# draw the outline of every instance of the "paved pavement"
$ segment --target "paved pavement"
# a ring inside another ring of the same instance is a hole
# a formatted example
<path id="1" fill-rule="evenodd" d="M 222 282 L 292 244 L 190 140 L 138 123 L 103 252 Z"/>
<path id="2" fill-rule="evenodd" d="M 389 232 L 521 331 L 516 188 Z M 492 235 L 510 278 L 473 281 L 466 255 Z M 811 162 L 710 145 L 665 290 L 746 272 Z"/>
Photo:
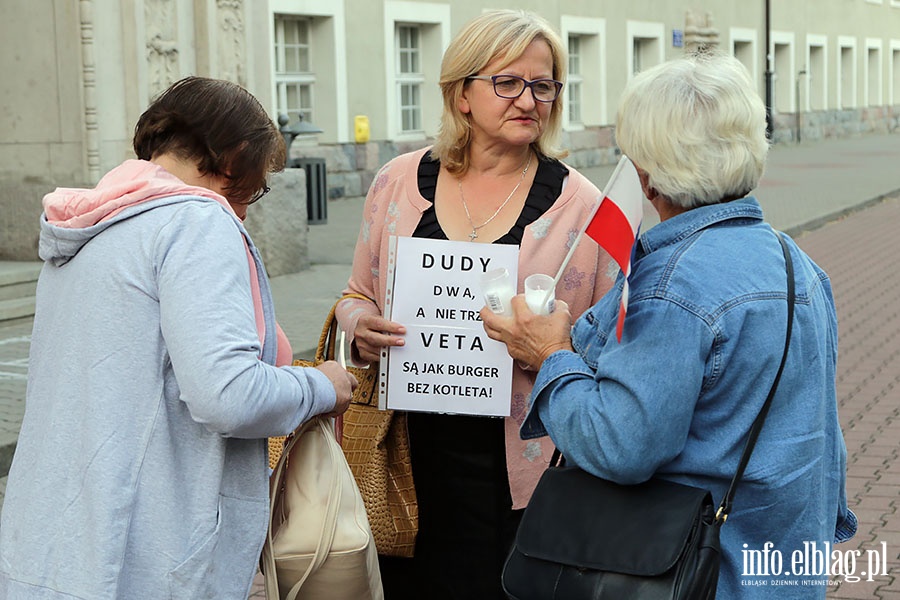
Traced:
<path id="1" fill-rule="evenodd" d="M 899 194 L 883 202 L 833 222 L 798 238 L 799 245 L 829 273 L 832 280 L 839 321 L 839 359 L 837 381 L 840 419 L 848 451 L 848 501 L 859 519 L 859 529 L 854 539 L 838 547 L 845 553 L 855 548 L 862 552 L 856 572 L 869 569 L 863 563 L 867 552 L 880 550 L 887 560 L 887 575 L 852 583 L 844 582 L 830 595 L 834 598 L 900 600 L 900 451 L 900 294 L 900 274 L 895 265 L 895 257 L 900 255 L 900 236 L 895 235 L 900 219 L 900 198 Z"/>
<path id="2" fill-rule="evenodd" d="M 900 133 L 773 147 L 765 176 L 756 191 L 770 223 L 794 236 L 800 245 L 832 276 L 840 327 L 838 390 L 840 416 L 848 451 L 848 498 L 861 523 L 856 538 L 836 548 L 846 560 L 858 549 L 856 573 L 867 569 L 866 558 L 885 557 L 879 576 L 862 576 L 859 582 L 843 581 L 829 587 L 829 598 L 900 600 L 900 401 L 900 278 L 894 257 L 900 256 L 900 237 L 896 233 L 900 218 Z M 291 340 L 296 357 L 311 357 L 320 333 L 322 319 L 346 283 L 362 210 L 361 198 L 329 201 L 327 224 L 310 226 L 310 270 L 272 279 L 278 320 Z M 0 476 L 6 472 L 23 410 L 30 322 L 0 328 Z M 582 170 L 601 189 L 612 170 L 611 166 Z M 265 598 L 258 580 L 250 597 Z M 0 495 L 6 479 L 0 478 Z"/>

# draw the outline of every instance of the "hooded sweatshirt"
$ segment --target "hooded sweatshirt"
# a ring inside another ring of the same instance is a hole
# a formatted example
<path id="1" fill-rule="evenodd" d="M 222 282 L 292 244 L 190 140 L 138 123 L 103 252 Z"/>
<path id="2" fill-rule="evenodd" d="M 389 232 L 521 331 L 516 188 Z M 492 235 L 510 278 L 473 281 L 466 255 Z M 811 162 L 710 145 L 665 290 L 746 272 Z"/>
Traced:
<path id="1" fill-rule="evenodd" d="M 136 598 L 247 599 L 268 525 L 267 436 L 284 435 L 312 416 L 333 410 L 336 392 L 326 377 L 316 369 L 276 367 L 276 327 L 268 282 L 256 248 L 225 199 L 209 190 L 188 186 L 153 163 L 131 159 L 107 174 L 94 189 L 58 189 L 44 198 L 39 253 L 45 263 L 38 284 L 25 413 L 9 477 L 0 526 L 0 598 Z"/>

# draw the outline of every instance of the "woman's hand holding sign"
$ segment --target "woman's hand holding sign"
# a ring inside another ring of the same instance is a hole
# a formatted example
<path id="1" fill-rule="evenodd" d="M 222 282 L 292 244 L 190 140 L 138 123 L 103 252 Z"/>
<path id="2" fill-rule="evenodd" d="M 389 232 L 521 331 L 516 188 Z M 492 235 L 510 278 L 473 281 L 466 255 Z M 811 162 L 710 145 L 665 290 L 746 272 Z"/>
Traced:
<path id="1" fill-rule="evenodd" d="M 376 315 L 364 315 L 359 318 L 355 329 L 353 343 L 361 360 L 372 363 L 379 361 L 381 348 L 389 346 L 404 346 L 405 340 L 401 336 L 406 333 L 406 328 L 400 324 Z"/>

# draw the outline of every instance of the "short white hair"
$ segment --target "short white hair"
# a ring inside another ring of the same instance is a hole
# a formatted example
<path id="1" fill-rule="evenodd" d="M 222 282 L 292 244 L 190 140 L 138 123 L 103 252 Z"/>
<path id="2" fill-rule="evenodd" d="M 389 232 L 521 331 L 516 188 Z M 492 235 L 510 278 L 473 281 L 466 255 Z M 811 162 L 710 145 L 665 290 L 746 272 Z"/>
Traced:
<path id="1" fill-rule="evenodd" d="M 744 196 L 756 187 L 763 173 L 769 145 L 766 135 L 766 109 L 743 65 L 734 56 L 706 51 L 663 63 L 638 74 L 626 86 L 619 103 L 616 130 L 617 145 L 634 163 L 648 174 L 649 185 L 674 204 L 686 208 L 716 203 L 726 199 Z"/>

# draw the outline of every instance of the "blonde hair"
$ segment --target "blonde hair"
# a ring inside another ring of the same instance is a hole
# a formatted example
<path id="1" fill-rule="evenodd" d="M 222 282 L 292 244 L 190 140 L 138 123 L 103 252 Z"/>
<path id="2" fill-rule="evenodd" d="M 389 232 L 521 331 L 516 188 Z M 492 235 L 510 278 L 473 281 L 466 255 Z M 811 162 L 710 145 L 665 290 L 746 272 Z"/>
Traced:
<path id="1" fill-rule="evenodd" d="M 707 50 L 661 64 L 639 74 L 628 83 L 621 97 L 617 116 L 616 139 L 619 147 L 635 164 L 648 173 L 649 185 L 673 203 L 684 208 L 691 208 L 745 195 L 755 188 L 763 173 L 769 145 L 765 135 L 766 123 L 765 107 L 743 65 L 733 56 Z"/>
<path id="2" fill-rule="evenodd" d="M 471 127 L 467 116 L 458 110 L 458 102 L 467 83 L 466 78 L 478 73 L 486 66 L 497 59 L 501 60 L 501 69 L 518 59 L 534 40 L 543 40 L 550 46 L 553 63 L 552 79 L 565 82 L 567 54 L 560 38 L 544 19 L 532 13 L 520 10 L 495 10 L 486 12 L 467 23 L 451 42 L 444 55 L 441 67 L 440 83 L 443 99 L 443 110 L 439 131 L 431 153 L 450 173 L 463 174 L 469 167 L 468 147 L 471 141 Z M 567 153 L 557 147 L 562 118 L 562 95 L 552 103 L 549 119 L 541 135 L 531 146 L 539 157 L 563 158 Z"/>

